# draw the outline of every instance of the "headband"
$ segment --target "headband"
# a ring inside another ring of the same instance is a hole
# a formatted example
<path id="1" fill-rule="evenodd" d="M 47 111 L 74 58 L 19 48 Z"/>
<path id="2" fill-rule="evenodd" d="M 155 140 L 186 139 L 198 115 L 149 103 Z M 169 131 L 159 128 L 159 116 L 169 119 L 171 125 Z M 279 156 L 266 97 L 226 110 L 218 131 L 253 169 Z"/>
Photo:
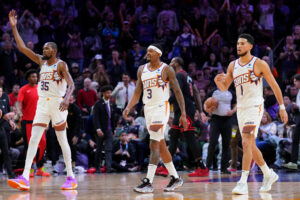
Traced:
<path id="1" fill-rule="evenodd" d="M 162 55 L 162 51 L 158 48 L 155 46 L 151 45 L 147 48 L 150 49 L 151 49 L 155 51 L 161 55 Z"/>

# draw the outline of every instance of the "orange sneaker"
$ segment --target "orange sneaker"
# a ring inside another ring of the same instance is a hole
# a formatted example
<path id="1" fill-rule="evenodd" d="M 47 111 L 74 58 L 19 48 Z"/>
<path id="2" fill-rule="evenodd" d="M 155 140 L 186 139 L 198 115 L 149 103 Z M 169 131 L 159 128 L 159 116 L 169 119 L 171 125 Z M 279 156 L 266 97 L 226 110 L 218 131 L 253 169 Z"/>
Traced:
<path id="1" fill-rule="evenodd" d="M 202 169 L 199 167 L 193 172 L 188 174 L 189 177 L 198 177 L 207 176 L 209 175 L 209 171 L 208 168 Z"/>
<path id="2" fill-rule="evenodd" d="M 22 176 L 17 177 L 19 178 L 13 179 L 8 179 L 8 185 L 13 188 L 16 189 L 25 191 L 30 189 L 29 181 L 21 175 Z"/>
<path id="3" fill-rule="evenodd" d="M 30 175 L 29 176 L 30 178 L 34 177 L 34 169 L 31 168 L 30 171 Z"/>
<path id="4" fill-rule="evenodd" d="M 46 172 L 44 167 L 42 167 L 38 169 L 36 173 L 37 176 L 42 176 L 49 177 L 50 175 L 50 173 Z"/>

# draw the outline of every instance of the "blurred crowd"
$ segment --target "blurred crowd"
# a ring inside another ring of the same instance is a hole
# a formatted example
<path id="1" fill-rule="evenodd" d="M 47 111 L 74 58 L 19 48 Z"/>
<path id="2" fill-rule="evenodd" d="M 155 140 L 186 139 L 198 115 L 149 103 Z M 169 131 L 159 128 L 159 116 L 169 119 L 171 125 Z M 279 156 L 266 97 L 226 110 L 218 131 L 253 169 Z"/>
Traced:
<path id="1" fill-rule="evenodd" d="M 134 171 L 144 170 L 147 165 L 149 153 L 148 143 L 149 139 L 143 113 L 143 106 L 141 102 L 132 110 L 127 121 L 120 115 L 133 94 L 138 67 L 146 63 L 145 54 L 148 46 L 153 43 L 159 43 L 163 49 L 161 60 L 167 63 L 175 56 L 181 56 L 185 63 L 185 69 L 193 79 L 199 91 L 203 102 L 216 87 L 213 80 L 216 74 L 226 70 L 229 63 L 237 58 L 236 51 L 237 36 L 242 33 L 249 33 L 256 39 L 252 54 L 266 61 L 280 86 L 284 95 L 284 103 L 290 117 L 288 125 L 283 125 L 278 118 L 278 104 L 272 91 L 266 82 L 264 86 L 265 112 L 257 139 L 257 143 L 269 165 L 280 167 L 289 162 L 296 163 L 299 155 L 291 152 L 299 150 L 299 134 L 296 119 L 299 111 L 296 100 L 300 86 L 294 76 L 299 71 L 300 41 L 300 3 L 292 0 L 115 0 L 15 0 L 0 2 L 0 84 L 3 91 L 0 100 L 15 116 L 16 128 L 5 128 L 14 168 L 21 167 L 25 160 L 24 143 L 20 129 L 20 117 L 16 111 L 15 104 L 20 88 L 28 82 L 23 75 L 30 69 L 39 70 L 39 66 L 18 51 L 12 35 L 7 13 L 14 8 L 18 15 L 18 30 L 27 47 L 40 54 L 45 42 L 54 41 L 58 46 L 58 56 L 67 63 L 76 87 L 70 106 L 72 117 L 68 118 L 68 134 L 73 137 L 68 141 L 72 147 L 72 158 L 74 166 L 80 166 L 89 172 Z M 51 164 L 53 171 L 60 172 L 60 150 L 53 130 L 50 125 L 46 133 L 47 143 L 45 162 Z M 201 146 L 203 161 L 208 155 L 208 145 L 210 141 L 210 120 L 202 121 L 198 110 L 195 116 L 197 127 L 197 140 Z M 99 137 L 98 124 L 103 122 L 100 106 L 96 106 L 102 99 L 111 101 L 111 109 L 107 124 L 101 124 L 101 127 L 109 125 L 113 133 L 113 138 L 105 140 L 103 149 Z M 194 167 L 183 139 L 173 159 L 177 169 L 188 169 Z M 215 151 L 212 168 L 218 170 L 222 150 L 221 140 Z M 233 125 L 231 148 L 241 146 L 237 128 Z M 241 151 L 233 161 L 228 161 L 228 168 L 236 169 L 241 158 Z M 109 166 L 105 165 L 106 159 L 98 159 L 100 155 L 105 158 L 109 152 L 112 156 L 112 160 Z M 165 133 L 165 138 L 168 143 L 168 128 Z M 172 114 L 169 121 L 171 125 Z M 235 114 L 232 118 L 234 122 Z"/>

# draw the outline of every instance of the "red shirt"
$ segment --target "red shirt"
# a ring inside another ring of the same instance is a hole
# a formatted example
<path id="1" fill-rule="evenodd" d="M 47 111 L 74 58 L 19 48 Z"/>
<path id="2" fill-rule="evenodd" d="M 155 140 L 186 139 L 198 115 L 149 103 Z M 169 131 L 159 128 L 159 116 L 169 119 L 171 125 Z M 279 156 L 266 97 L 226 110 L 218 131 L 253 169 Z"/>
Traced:
<path id="1" fill-rule="evenodd" d="M 13 93 L 11 93 L 8 95 L 9 97 L 10 106 L 14 106 L 16 101 L 17 101 L 17 99 Z"/>
<path id="2" fill-rule="evenodd" d="M 38 85 L 37 84 L 33 87 L 28 84 L 27 84 L 20 88 L 20 89 L 17 100 L 21 102 L 22 110 L 23 115 L 22 120 L 25 120 L 32 121 L 34 118 L 37 106 L 37 102 L 39 98 L 37 89 Z"/>
<path id="3" fill-rule="evenodd" d="M 85 107 L 85 106 L 92 107 L 95 103 L 97 100 L 97 95 L 95 91 L 93 90 L 88 90 L 88 91 L 84 89 L 80 89 L 78 92 L 77 99 L 77 103 L 80 108 L 81 109 Z"/>

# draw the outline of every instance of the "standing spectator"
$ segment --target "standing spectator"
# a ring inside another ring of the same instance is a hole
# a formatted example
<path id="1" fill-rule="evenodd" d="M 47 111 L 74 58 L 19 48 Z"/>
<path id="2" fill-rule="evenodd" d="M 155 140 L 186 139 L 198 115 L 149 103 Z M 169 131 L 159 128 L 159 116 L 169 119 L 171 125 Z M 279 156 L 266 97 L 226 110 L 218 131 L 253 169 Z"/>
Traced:
<path id="1" fill-rule="evenodd" d="M 20 26 L 21 26 L 20 31 L 20 35 L 23 39 L 25 43 L 31 41 L 35 44 L 39 43 L 38 42 L 38 36 L 36 35 L 36 31 L 39 29 L 40 25 L 40 24 L 39 20 L 34 17 L 32 13 L 28 10 L 25 10 L 22 15 L 19 22 Z"/>
<path id="2" fill-rule="evenodd" d="M 68 62 L 70 65 L 74 62 L 78 63 L 79 64 L 80 72 L 82 71 L 83 67 L 84 58 L 83 51 L 83 43 L 81 39 L 80 38 L 80 34 L 79 32 L 77 33 L 69 34 L 69 38 L 71 38 L 68 40 L 66 45 L 68 49 L 67 58 L 68 58 Z"/>
<path id="3" fill-rule="evenodd" d="M 163 5 L 163 10 L 158 14 L 157 21 L 157 27 L 160 28 L 164 29 L 168 28 L 172 31 L 175 32 L 179 30 L 179 25 L 177 20 L 177 16 L 175 12 L 172 10 L 171 9 L 171 5 L 169 1 L 165 1 Z"/>
<path id="4" fill-rule="evenodd" d="M 25 72 L 31 69 L 38 69 L 39 66 L 34 62 L 28 58 L 28 57 L 21 53 L 17 53 L 18 62 L 18 66 L 19 66 L 21 71 L 23 72 L 21 73 L 27 73 Z M 33 51 L 35 51 L 35 47 L 33 42 L 32 41 L 28 41 L 30 42 L 27 42 L 27 47 Z"/>
<path id="5" fill-rule="evenodd" d="M 183 33 L 178 36 L 173 44 L 174 46 L 178 46 L 180 49 L 180 55 L 184 58 L 188 59 L 192 58 L 192 47 L 196 45 L 196 39 L 194 35 L 190 32 L 190 30 L 189 26 L 185 25 L 183 28 Z"/>
<path id="6" fill-rule="evenodd" d="M 97 69 L 96 67 L 96 71 L 93 75 L 93 81 L 96 81 L 98 83 L 99 87 L 100 88 L 105 85 L 106 85 L 110 84 L 110 80 L 108 75 L 103 64 L 98 64 Z"/>
<path id="7" fill-rule="evenodd" d="M 99 172 L 101 166 L 102 160 L 102 154 L 103 144 L 105 141 L 105 166 L 103 170 L 108 173 L 111 171 L 112 157 L 112 150 L 113 134 L 115 127 L 115 123 L 116 119 L 114 116 L 116 112 L 116 108 L 115 104 L 110 101 L 112 90 L 112 86 L 106 85 L 101 88 L 101 90 L 103 97 L 98 101 L 96 103 L 93 110 L 93 120 L 94 126 L 97 132 L 96 138 L 97 146 L 96 168 Z"/>
<path id="8" fill-rule="evenodd" d="M 126 65 L 124 61 L 120 58 L 120 54 L 118 50 L 114 49 L 112 52 L 112 59 L 107 62 L 107 72 L 110 76 L 110 78 L 112 86 L 116 86 L 119 81 L 121 81 L 122 77 L 122 72 L 123 74 L 126 70 Z"/>
<path id="9" fill-rule="evenodd" d="M 289 163 L 282 165 L 286 168 L 296 170 L 298 169 L 298 165 L 297 163 L 298 159 L 298 155 L 300 138 L 300 74 L 296 74 L 294 77 L 294 83 L 296 87 L 298 90 L 297 98 L 296 99 L 296 103 L 293 104 L 293 107 L 295 115 L 296 126 L 293 133 L 292 140 L 292 149 L 291 160 Z"/>
<path id="10" fill-rule="evenodd" d="M 4 75 L 8 84 L 9 87 L 13 86 L 10 84 L 13 78 L 13 71 L 15 67 L 15 65 L 17 61 L 15 52 L 13 49 L 13 43 L 10 41 L 7 42 L 5 42 L 4 47 L 4 49 L 0 49 L 0 62 L 2 66 L 6 66 L 0 68 L 0 75 Z"/>
<path id="11" fill-rule="evenodd" d="M 90 58 L 97 53 L 98 53 L 102 50 L 102 41 L 100 36 L 94 28 L 90 28 L 88 32 L 88 36 L 85 37 L 83 43 L 84 44 L 85 56 L 86 54 L 88 58 Z M 99 54 L 95 55 L 97 56 Z M 96 59 L 96 57 L 94 58 Z"/>
<path id="12" fill-rule="evenodd" d="M 134 167 L 135 156 L 136 150 L 134 146 L 129 142 L 128 141 L 128 137 L 126 132 L 124 130 L 119 137 L 119 140 L 114 144 L 112 154 L 113 152 L 113 156 L 112 167 L 118 171 L 119 172 L 125 172 L 132 171 L 136 171 L 137 168 Z"/>
<path id="13" fill-rule="evenodd" d="M 122 82 L 119 82 L 117 86 L 115 88 L 112 93 L 112 97 L 116 99 L 116 107 L 122 111 L 127 106 L 128 102 L 131 98 L 133 93 L 134 93 L 135 88 L 136 87 L 131 84 L 130 83 L 130 78 L 129 74 L 125 72 L 122 76 Z"/>
<path id="14" fill-rule="evenodd" d="M 91 79 L 89 78 L 85 78 L 84 81 L 84 88 L 79 90 L 78 92 L 77 99 L 77 103 L 81 110 L 82 111 L 82 115 L 89 115 L 91 111 L 91 107 L 94 105 L 97 100 L 97 95 L 95 91 L 93 90 L 91 90 Z"/>
<path id="15" fill-rule="evenodd" d="M 137 23 L 140 18 L 142 14 L 147 13 L 147 14 L 149 17 L 151 22 L 154 22 L 157 16 L 156 15 L 156 8 L 150 4 L 150 0 L 143 0 L 142 3 L 143 4 L 139 6 L 135 9 L 135 13 L 134 15 Z"/>
<path id="16" fill-rule="evenodd" d="M 12 91 L 9 95 L 9 102 L 11 107 L 15 106 L 15 102 L 17 101 L 18 93 L 19 95 L 20 85 L 16 84 L 15 84 L 12 89 Z"/>
<path id="17" fill-rule="evenodd" d="M 144 58 L 145 53 L 146 53 L 144 48 L 141 47 L 140 43 L 136 40 L 134 40 L 133 43 L 133 48 L 128 50 L 127 57 L 127 68 L 130 74 L 130 77 L 134 79 L 135 80 L 137 79 L 137 75 L 138 67 L 143 64 Z"/>
<path id="18" fill-rule="evenodd" d="M 24 141 L 25 148 L 24 149 L 27 153 L 28 146 L 31 136 L 32 129 L 32 125 L 36 110 L 37 106 L 38 99 L 39 99 L 37 87 L 38 87 L 37 82 L 37 72 L 34 70 L 29 70 L 25 75 L 26 79 L 29 83 L 23 86 L 20 90 L 17 100 L 16 105 L 17 113 L 21 119 L 21 129 Z M 44 132 L 38 145 L 38 150 L 36 154 L 35 163 L 37 164 L 38 170 L 36 171 L 36 175 L 41 176 L 50 176 L 49 172 L 46 172 L 43 166 L 43 160 L 44 154 L 46 147 L 46 141 L 45 132 Z M 34 176 L 34 172 L 35 171 L 31 170 L 30 175 L 32 177 Z"/>
<path id="19" fill-rule="evenodd" d="M 81 116 L 80 108 L 77 106 L 75 102 L 76 100 L 73 94 L 70 99 L 70 103 L 68 109 L 68 113 L 67 122 L 68 126 L 67 133 L 68 142 L 70 146 L 71 151 L 72 163 L 72 167 L 74 168 L 76 164 L 76 154 L 78 139 L 80 134 Z"/>
<path id="20" fill-rule="evenodd" d="M 137 26 L 136 31 L 136 36 L 140 44 L 145 47 L 146 46 L 147 46 L 153 42 L 154 38 L 155 31 L 155 27 L 151 24 L 149 22 L 149 18 L 147 14 L 143 14 L 141 17 L 141 23 Z"/>

